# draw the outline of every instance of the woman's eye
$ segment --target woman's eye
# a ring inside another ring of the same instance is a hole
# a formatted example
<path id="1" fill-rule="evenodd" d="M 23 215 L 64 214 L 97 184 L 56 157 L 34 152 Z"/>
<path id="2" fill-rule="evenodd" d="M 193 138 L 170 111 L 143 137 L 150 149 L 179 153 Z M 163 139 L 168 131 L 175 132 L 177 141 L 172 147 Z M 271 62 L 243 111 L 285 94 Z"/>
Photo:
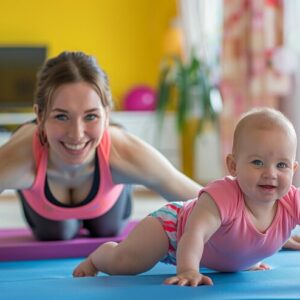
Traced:
<path id="1" fill-rule="evenodd" d="M 289 166 L 287 164 L 283 162 L 279 162 L 277 165 L 277 167 L 283 169 L 283 168 L 287 168 Z"/>
<path id="2" fill-rule="evenodd" d="M 263 162 L 260 160 L 253 160 L 251 163 L 256 166 L 263 166 Z"/>
<path id="3" fill-rule="evenodd" d="M 85 119 L 88 121 L 91 121 L 96 119 L 97 117 L 97 115 L 93 114 L 88 114 L 90 115 L 86 115 Z"/>
<path id="4" fill-rule="evenodd" d="M 63 121 L 68 119 L 66 115 L 64 114 L 57 114 L 59 115 L 55 115 L 55 119 Z"/>

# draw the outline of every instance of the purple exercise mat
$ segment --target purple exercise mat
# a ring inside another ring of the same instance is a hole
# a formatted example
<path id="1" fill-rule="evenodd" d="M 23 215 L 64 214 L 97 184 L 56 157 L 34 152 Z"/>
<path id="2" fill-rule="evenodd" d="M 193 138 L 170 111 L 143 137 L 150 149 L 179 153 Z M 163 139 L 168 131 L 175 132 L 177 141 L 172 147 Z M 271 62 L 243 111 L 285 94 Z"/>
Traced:
<path id="1" fill-rule="evenodd" d="M 59 258 L 67 258 L 86 257 L 101 244 L 110 241 L 119 242 L 124 239 L 137 223 L 137 221 L 132 221 L 128 223 L 119 236 L 102 238 L 94 238 L 88 237 L 83 231 L 79 236 L 72 240 L 64 241 L 38 241 L 34 239 L 29 229 L 4 229 L 0 230 L 0 261 L 34 260 L 40 259 Z"/>

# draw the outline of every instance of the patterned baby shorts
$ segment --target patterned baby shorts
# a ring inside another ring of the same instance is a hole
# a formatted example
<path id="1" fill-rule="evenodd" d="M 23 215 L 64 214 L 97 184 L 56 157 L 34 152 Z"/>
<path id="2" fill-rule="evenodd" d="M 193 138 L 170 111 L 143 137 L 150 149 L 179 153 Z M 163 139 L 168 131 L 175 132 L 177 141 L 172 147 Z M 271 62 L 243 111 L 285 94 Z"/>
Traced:
<path id="1" fill-rule="evenodd" d="M 165 205 L 156 211 L 149 214 L 151 216 L 159 220 L 163 227 L 168 237 L 169 241 L 169 246 L 168 253 L 159 261 L 166 263 L 176 265 L 176 261 L 177 239 L 177 231 L 178 215 L 183 205 L 183 202 L 172 202 Z"/>

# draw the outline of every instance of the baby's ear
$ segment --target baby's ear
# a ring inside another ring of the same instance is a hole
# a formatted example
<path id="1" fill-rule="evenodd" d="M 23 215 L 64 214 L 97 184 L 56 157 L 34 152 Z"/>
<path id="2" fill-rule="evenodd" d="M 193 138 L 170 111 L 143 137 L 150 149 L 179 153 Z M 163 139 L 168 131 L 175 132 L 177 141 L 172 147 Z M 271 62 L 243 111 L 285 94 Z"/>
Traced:
<path id="1" fill-rule="evenodd" d="M 227 168 L 231 176 L 235 177 L 236 175 L 236 162 L 233 154 L 228 154 L 226 158 L 226 162 Z"/>
<path id="2" fill-rule="evenodd" d="M 295 161 L 294 164 L 293 169 L 294 173 L 297 171 L 299 166 L 298 161 Z"/>

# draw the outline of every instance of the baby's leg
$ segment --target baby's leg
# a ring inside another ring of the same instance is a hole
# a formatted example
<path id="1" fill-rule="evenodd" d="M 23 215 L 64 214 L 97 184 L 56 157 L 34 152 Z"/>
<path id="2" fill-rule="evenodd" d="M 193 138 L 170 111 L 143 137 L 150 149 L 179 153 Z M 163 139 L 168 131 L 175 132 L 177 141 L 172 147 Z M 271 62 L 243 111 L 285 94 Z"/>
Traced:
<path id="1" fill-rule="evenodd" d="M 104 244 L 98 248 L 82 263 L 74 270 L 73 275 L 76 276 L 94 276 L 98 271 L 113 275 L 121 274 L 131 275 L 141 273 L 146 271 L 153 267 L 161 258 L 167 254 L 169 246 L 169 240 L 162 226 L 158 220 L 150 216 L 148 216 L 137 225 L 125 240 L 118 244 L 114 242 L 109 242 Z"/>

